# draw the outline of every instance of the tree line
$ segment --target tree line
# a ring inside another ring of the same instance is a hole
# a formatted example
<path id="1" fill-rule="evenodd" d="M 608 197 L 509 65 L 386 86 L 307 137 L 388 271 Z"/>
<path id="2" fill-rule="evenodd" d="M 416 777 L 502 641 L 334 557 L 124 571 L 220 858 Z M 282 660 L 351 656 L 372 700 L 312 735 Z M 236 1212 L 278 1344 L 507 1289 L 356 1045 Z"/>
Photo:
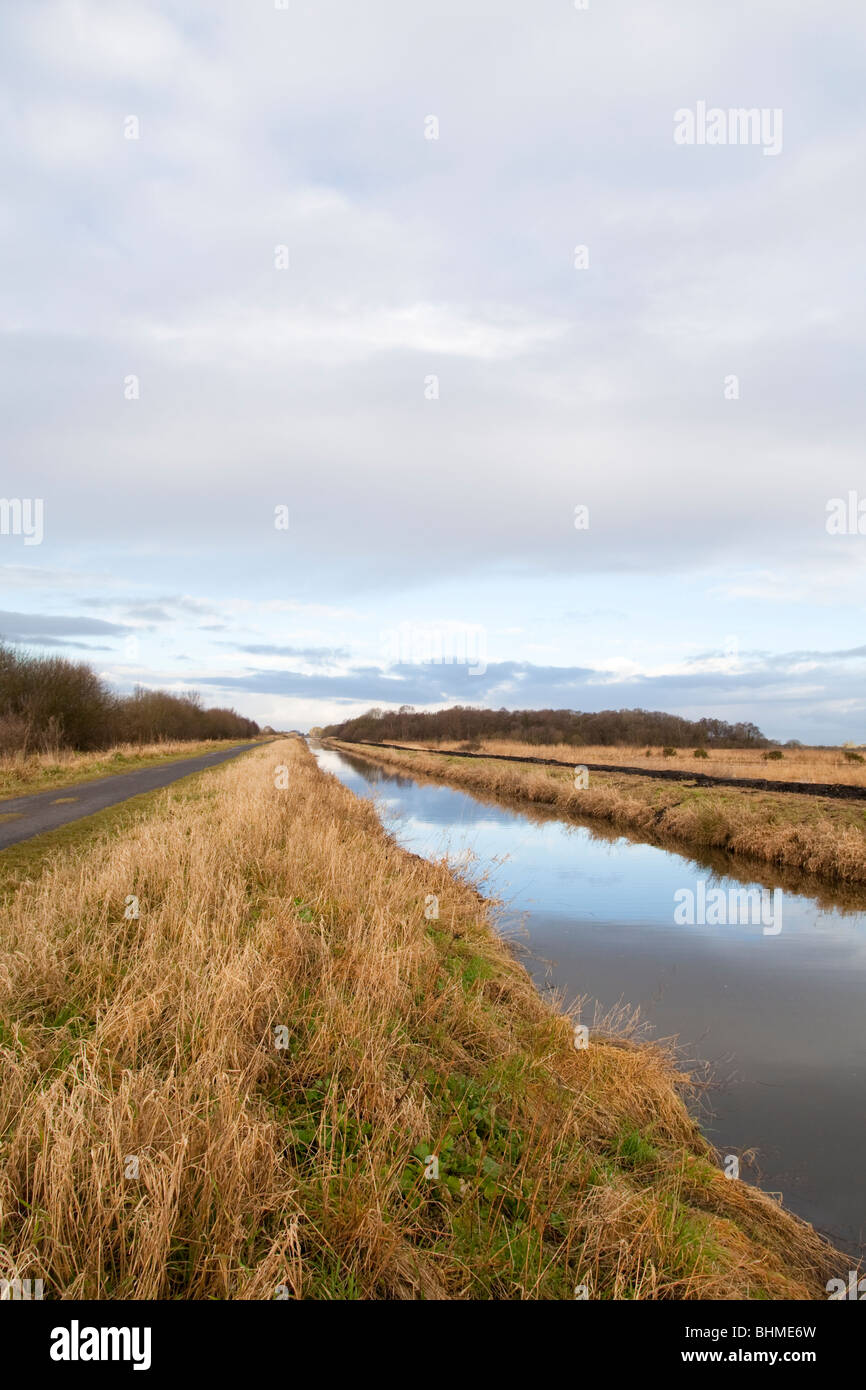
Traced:
<path id="1" fill-rule="evenodd" d="M 416 712 L 410 705 L 391 712 L 374 707 L 361 716 L 323 728 L 323 734 L 351 741 L 479 742 L 485 739 L 505 739 L 536 745 L 561 743 L 578 745 L 660 745 L 674 747 L 766 747 L 772 742 L 751 722 L 732 723 L 707 717 L 696 721 L 659 711 L 628 709 L 585 712 L 570 710 L 492 710 L 457 706 L 431 713 Z"/>
<path id="2" fill-rule="evenodd" d="M 87 664 L 53 656 L 40 656 L 0 643 L 0 752 L 34 752 L 65 748 L 84 751 L 104 748 L 120 742 L 143 743 L 176 740 L 244 739 L 259 735 L 259 724 L 238 714 L 234 709 L 205 708 L 197 693 L 179 695 L 137 687 L 131 695 L 123 696 L 113 691 Z"/>

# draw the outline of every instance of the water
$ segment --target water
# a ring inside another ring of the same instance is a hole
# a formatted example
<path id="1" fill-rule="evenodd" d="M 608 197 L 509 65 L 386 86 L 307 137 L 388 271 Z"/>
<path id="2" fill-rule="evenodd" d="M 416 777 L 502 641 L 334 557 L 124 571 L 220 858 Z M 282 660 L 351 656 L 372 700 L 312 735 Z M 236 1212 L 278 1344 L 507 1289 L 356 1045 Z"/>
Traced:
<path id="1" fill-rule="evenodd" d="M 364 760 L 313 747 L 320 764 L 360 796 L 375 797 L 381 818 L 400 844 L 427 858 L 447 857 L 459 868 L 471 854 L 470 876 L 487 875 L 481 890 L 502 900 L 499 928 L 529 949 L 524 960 L 539 987 L 558 989 L 568 1001 L 589 997 L 581 1017 L 591 1023 L 596 1003 L 604 1012 L 621 1003 L 639 1007 L 655 1038 L 676 1035 L 687 1059 L 711 1063 L 712 1085 L 698 1111 L 703 1130 L 721 1153 L 741 1155 L 741 1176 L 783 1196 L 786 1204 L 853 1254 L 862 1253 L 866 1232 L 866 1026 L 866 898 L 841 897 L 801 875 L 775 875 L 762 865 L 751 879 L 731 858 L 715 855 L 703 862 L 543 813 L 478 800 L 465 792 L 387 771 Z M 758 925 L 676 925 L 674 893 L 695 888 L 700 878 L 711 888 L 739 889 L 746 884 L 783 888 L 782 930 L 774 936 Z"/>

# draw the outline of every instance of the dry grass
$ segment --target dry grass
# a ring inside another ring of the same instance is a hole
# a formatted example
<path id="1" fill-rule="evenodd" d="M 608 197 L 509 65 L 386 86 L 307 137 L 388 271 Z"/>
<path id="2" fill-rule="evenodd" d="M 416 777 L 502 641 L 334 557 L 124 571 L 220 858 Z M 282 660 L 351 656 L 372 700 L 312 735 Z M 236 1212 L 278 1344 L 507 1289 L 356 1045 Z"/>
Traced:
<path id="1" fill-rule="evenodd" d="M 59 749 L 49 753 L 8 753 L 0 756 L 0 798 L 17 796 L 55 787 L 69 786 L 77 782 L 134 770 L 138 768 L 198 755 L 222 748 L 233 747 L 243 739 L 194 741 L 169 740 L 148 744 L 123 743 L 100 751 L 80 752 Z"/>
<path id="2" fill-rule="evenodd" d="M 862 764 L 846 759 L 844 749 L 818 748 L 782 749 L 782 759 L 765 759 L 761 749 L 722 749 L 709 751 L 707 759 L 695 758 L 694 748 L 677 748 L 675 756 L 664 757 L 662 747 L 654 746 L 648 758 L 646 745 L 626 746 L 551 744 L 527 744 L 505 739 L 486 739 L 471 743 L 472 751 L 517 757 L 542 757 L 577 764 L 599 763 L 620 767 L 631 766 L 650 769 L 695 771 L 716 776 L 842 784 L 866 787 L 866 754 Z M 460 742 L 444 741 L 438 744 L 405 742 L 406 747 L 435 747 L 442 750 L 456 750 L 471 746 Z"/>
<path id="3" fill-rule="evenodd" d="M 157 795 L 150 818 L 59 859 L 10 901 L 0 931 L 0 1272 L 43 1278 L 51 1297 L 268 1299 L 281 1284 L 295 1297 L 571 1298 L 580 1283 L 596 1298 L 823 1298 L 825 1281 L 850 1265 L 768 1196 L 724 1177 L 677 1094 L 689 1083 L 663 1049 L 595 1035 L 584 1052 L 573 1048 L 570 1021 L 547 1006 L 491 927 L 478 894 L 447 871 L 400 850 L 383 832 L 373 808 L 321 773 L 304 745 L 292 739 Z M 274 789 L 276 763 L 290 767 L 289 791 Z M 425 898 L 439 896 L 439 920 L 425 920 Z M 428 1153 L 439 1158 L 439 1180 L 423 1177 Z M 139 897 L 140 919 L 123 917 L 129 894 Z M 282 1025 L 288 1047 L 273 1045 Z"/>

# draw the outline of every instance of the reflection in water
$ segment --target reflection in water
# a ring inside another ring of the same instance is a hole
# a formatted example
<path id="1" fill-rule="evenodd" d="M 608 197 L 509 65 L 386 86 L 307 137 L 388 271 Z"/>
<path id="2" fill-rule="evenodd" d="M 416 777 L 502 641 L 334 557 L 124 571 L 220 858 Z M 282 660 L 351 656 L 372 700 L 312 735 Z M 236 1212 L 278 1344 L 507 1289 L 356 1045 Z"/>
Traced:
<path id="1" fill-rule="evenodd" d="M 860 893 L 837 894 L 800 874 L 743 864 L 721 854 L 688 858 L 609 830 L 562 821 L 554 811 L 483 801 L 441 783 L 415 780 L 362 759 L 313 746 L 320 764 L 360 796 L 374 796 L 384 823 L 402 845 L 427 858 L 447 857 L 457 868 L 472 856 L 472 872 L 485 875 L 483 890 L 499 899 L 498 925 L 509 937 L 524 933 L 531 950 L 526 963 L 539 986 L 552 985 L 569 1001 L 588 995 L 590 1019 L 596 1003 L 604 1012 L 622 1002 L 638 1007 L 657 1037 L 677 1035 L 687 1057 L 712 1062 L 715 1084 L 701 1118 L 704 1130 L 722 1154 L 757 1150 L 757 1168 L 741 1165 L 744 1175 L 783 1195 L 787 1205 L 856 1254 L 866 1238 L 862 1175 L 866 1109 L 866 902 Z M 726 890 L 741 884 L 784 889 L 783 929 L 776 935 L 764 934 L 761 925 L 678 925 L 674 916 L 676 892 L 695 888 L 699 879 Z"/>

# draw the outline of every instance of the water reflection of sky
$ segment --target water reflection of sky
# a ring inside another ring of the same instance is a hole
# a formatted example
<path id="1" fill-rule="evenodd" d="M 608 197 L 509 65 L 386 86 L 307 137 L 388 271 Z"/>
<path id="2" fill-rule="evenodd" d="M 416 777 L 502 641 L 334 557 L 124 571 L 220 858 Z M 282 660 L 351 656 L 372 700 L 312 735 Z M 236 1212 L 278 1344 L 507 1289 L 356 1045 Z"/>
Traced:
<path id="1" fill-rule="evenodd" d="M 596 838 L 588 828 L 555 820 L 536 823 L 517 811 L 477 802 L 460 790 L 431 784 L 419 785 L 402 776 L 395 792 L 394 781 L 371 768 L 367 777 L 330 750 L 320 750 L 320 760 L 358 794 L 375 797 L 384 824 L 404 846 L 427 858 L 446 857 L 459 868 L 468 855 L 487 872 L 489 889 L 507 899 L 516 910 L 542 907 L 549 918 L 609 918 L 614 905 L 617 923 L 638 922 L 645 928 L 719 936 L 736 944 L 758 937 L 778 947 L 788 935 L 848 951 L 866 967 L 866 914 L 821 909 L 811 898 L 786 892 L 783 899 L 783 929 L 778 938 L 763 938 L 760 924 L 682 925 L 674 924 L 674 895 L 679 888 L 694 888 L 699 879 L 727 891 L 762 886 L 721 876 L 675 853 L 622 838 L 612 841 Z"/>
<path id="2" fill-rule="evenodd" d="M 763 1186 L 784 1192 L 790 1205 L 855 1249 L 866 1221 L 860 1158 L 866 1138 L 866 913 L 822 908 L 806 894 L 783 892 L 781 933 L 766 936 L 760 923 L 681 925 L 674 921 L 675 893 L 702 880 L 710 887 L 739 890 L 762 886 L 714 872 L 683 856 L 631 840 L 598 838 L 588 828 L 480 802 L 460 790 L 435 784 L 422 785 L 327 750 L 316 751 L 321 763 L 359 795 L 374 797 L 384 823 L 403 846 L 426 858 L 444 857 L 501 901 L 500 926 L 530 948 L 527 964 L 540 985 L 552 984 L 568 999 L 585 996 L 605 1010 L 622 1001 L 637 1006 L 659 1036 L 677 1035 L 690 1056 L 714 1062 L 720 1083 L 704 1125 L 714 1142 L 735 1152 L 755 1146 L 759 1151 Z"/>

